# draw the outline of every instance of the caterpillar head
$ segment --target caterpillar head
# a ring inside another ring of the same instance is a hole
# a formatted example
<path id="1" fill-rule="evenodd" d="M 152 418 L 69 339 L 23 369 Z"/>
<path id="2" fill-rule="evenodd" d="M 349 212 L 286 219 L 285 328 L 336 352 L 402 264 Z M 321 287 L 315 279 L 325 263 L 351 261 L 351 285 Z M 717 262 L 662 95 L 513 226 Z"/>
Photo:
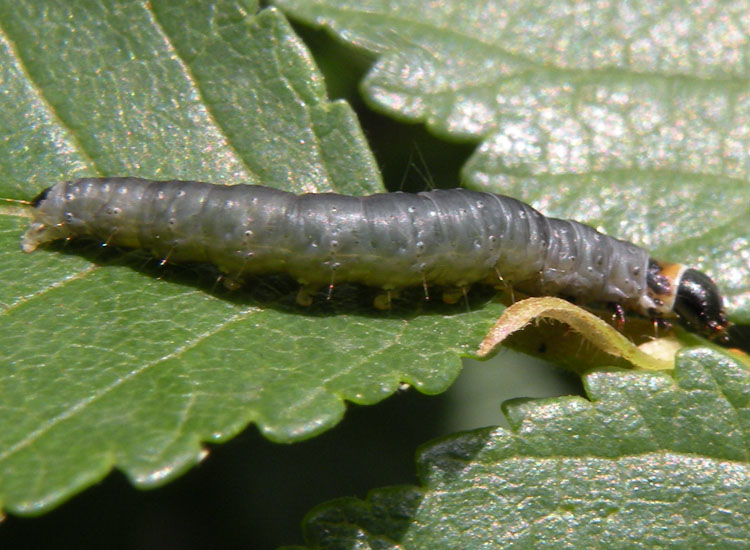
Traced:
<path id="1" fill-rule="evenodd" d="M 724 311 L 720 292 L 712 280 L 704 273 L 680 264 L 659 262 L 652 259 L 649 263 L 647 275 L 648 301 L 653 305 L 647 313 L 654 316 L 676 316 L 684 327 L 703 336 L 722 344 L 728 344 L 727 330 L 730 324 Z"/>
<path id="2" fill-rule="evenodd" d="M 728 334 L 729 322 L 724 311 L 720 292 L 712 280 L 705 274 L 694 269 L 686 269 L 679 280 L 673 310 L 683 325 L 707 337 L 720 343 L 728 343 Z"/>

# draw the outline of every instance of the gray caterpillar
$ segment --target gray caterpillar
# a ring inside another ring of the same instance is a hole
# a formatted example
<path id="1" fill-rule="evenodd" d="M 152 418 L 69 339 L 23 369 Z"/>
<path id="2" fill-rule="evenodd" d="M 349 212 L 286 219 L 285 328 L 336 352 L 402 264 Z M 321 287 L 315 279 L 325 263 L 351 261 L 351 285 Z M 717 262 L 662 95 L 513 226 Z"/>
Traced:
<path id="1" fill-rule="evenodd" d="M 134 178 L 87 178 L 53 185 L 33 200 L 33 221 L 22 238 L 22 249 L 29 253 L 43 243 L 82 235 L 112 245 L 144 249 L 165 261 L 210 262 L 224 274 L 226 286 L 237 287 L 248 274 L 286 273 L 302 284 L 296 301 L 309 306 L 316 291 L 340 283 L 359 283 L 385 290 L 374 302 L 378 308 L 389 308 L 391 295 L 406 287 L 423 286 L 427 297 L 430 285 L 442 287 L 444 301 L 455 302 L 472 284 L 509 285 L 527 294 L 563 296 L 579 302 L 612 304 L 621 316 L 624 308 L 652 318 L 676 317 L 689 329 L 723 342 L 729 325 L 717 287 L 707 275 L 679 264 L 660 263 L 636 245 L 604 235 L 581 223 L 546 217 L 526 204 L 507 196 L 458 189 L 414 193 L 389 193 L 360 197 L 331 194 L 295 194 L 261 186 L 247 185 L 225 186 L 189 181 L 153 181 Z"/>

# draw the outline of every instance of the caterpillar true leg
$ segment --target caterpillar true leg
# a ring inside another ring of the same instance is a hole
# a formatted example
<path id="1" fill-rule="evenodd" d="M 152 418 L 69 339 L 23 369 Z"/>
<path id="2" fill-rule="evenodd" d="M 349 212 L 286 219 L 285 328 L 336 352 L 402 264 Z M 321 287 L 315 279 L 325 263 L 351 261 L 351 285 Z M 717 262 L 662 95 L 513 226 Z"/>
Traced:
<path id="1" fill-rule="evenodd" d="M 612 322 L 617 329 L 621 331 L 624 328 L 626 320 L 625 312 L 621 305 L 616 303 L 613 303 L 609 306 L 614 310 L 612 314 Z"/>

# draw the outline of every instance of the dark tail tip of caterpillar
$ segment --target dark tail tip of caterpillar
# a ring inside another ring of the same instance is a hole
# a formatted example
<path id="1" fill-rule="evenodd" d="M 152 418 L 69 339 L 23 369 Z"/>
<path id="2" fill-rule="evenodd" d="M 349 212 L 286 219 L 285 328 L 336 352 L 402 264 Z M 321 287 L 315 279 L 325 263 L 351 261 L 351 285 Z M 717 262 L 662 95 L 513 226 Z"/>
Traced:
<path id="1" fill-rule="evenodd" d="M 31 207 L 37 208 L 47 197 L 49 193 L 52 188 L 52 185 L 39 193 L 31 202 Z"/>
<path id="2" fill-rule="evenodd" d="M 682 324 L 718 343 L 725 345 L 729 344 L 728 330 L 730 325 L 723 308 L 722 299 L 720 292 L 712 280 L 705 274 L 694 269 L 686 269 L 680 279 L 673 307 L 673 311 L 677 314 Z"/>

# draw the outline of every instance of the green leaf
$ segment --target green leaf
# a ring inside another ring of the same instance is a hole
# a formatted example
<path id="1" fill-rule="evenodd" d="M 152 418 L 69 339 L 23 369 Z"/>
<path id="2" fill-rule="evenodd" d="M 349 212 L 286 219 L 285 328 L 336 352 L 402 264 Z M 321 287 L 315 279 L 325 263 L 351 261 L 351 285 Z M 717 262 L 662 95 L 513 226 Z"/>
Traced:
<path id="1" fill-rule="evenodd" d="M 512 429 L 488 428 L 451 436 L 426 446 L 419 454 L 419 470 L 424 486 L 386 488 L 373 491 L 366 500 L 344 499 L 322 505 L 309 514 L 305 526 L 308 543 L 323 548 L 355 548 L 397 548 L 401 549 L 438 548 L 747 548 L 750 530 L 750 369 L 729 357 L 703 348 L 682 353 L 673 378 L 661 373 L 597 371 L 584 378 L 589 401 L 579 397 L 513 402 L 504 406 Z"/>
<path id="2" fill-rule="evenodd" d="M 295 285 L 267 279 L 236 294 L 217 287 L 215 275 L 183 266 L 160 268 L 157 261 L 92 245 L 62 244 L 25 256 L 18 242 L 26 222 L 17 206 L 0 205 L 0 406 L 4 426 L 0 434 L 0 507 L 23 514 L 42 512 L 118 467 L 137 485 L 150 488 L 173 478 L 206 456 L 201 443 L 224 441 L 254 422 L 267 437 L 284 443 L 309 438 L 335 425 L 345 410 L 344 400 L 372 404 L 392 394 L 403 380 L 430 394 L 443 391 L 459 373 L 459 354 L 473 349 L 502 308 L 496 304 L 449 307 L 416 299 L 391 312 L 377 312 L 359 290 L 337 289 L 330 303 L 323 298 L 307 310 L 294 305 Z M 254 182 L 297 191 L 328 191 L 365 194 L 383 190 L 377 170 L 351 109 L 344 102 L 330 102 L 311 57 L 283 17 L 274 8 L 259 12 L 254 2 L 92 2 L 28 2 L 0 2 L 0 167 L 0 197 L 28 200 L 53 182 L 89 175 L 132 175 L 159 179 L 182 178 L 224 183 Z"/>
<path id="3" fill-rule="evenodd" d="M 276 0 L 291 16 L 327 28 L 344 41 L 379 55 L 362 87 L 371 105 L 404 120 L 425 122 L 437 135 L 481 143 L 463 173 L 467 186 L 507 194 L 529 202 L 548 215 L 577 219 L 647 248 L 661 259 L 685 263 L 703 269 L 716 279 L 726 296 L 732 320 L 750 324 L 750 244 L 746 229 L 750 213 L 750 99 L 746 58 L 748 35 L 743 18 L 750 8 L 746 0 L 705 10 L 701 4 L 670 0 L 636 6 L 624 1 L 603 7 L 597 2 L 467 2 L 452 0 L 427 5 L 414 0 Z"/>

